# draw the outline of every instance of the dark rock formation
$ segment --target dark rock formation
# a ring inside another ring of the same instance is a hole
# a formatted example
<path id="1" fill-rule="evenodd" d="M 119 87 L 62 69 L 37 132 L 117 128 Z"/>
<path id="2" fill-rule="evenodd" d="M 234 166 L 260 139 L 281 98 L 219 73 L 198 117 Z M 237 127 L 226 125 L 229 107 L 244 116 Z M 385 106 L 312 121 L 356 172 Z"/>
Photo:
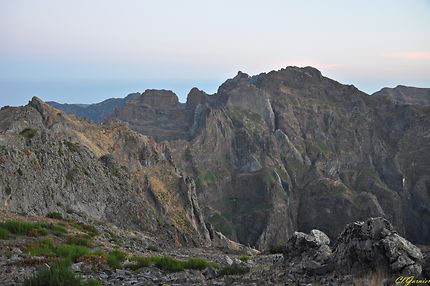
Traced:
<path id="1" fill-rule="evenodd" d="M 338 239 L 335 246 L 333 258 L 336 268 L 345 272 L 357 274 L 370 271 L 381 268 L 391 274 L 396 274 L 408 276 L 417 276 L 421 274 L 422 268 L 423 256 L 420 249 L 399 235 L 394 231 L 392 226 L 388 221 L 380 217 L 378 218 L 370 218 L 363 222 L 356 222 L 348 225 Z"/>
<path id="2" fill-rule="evenodd" d="M 374 272 L 380 272 L 385 277 L 393 277 L 397 275 L 414 276 L 418 277 L 422 271 L 423 256 L 420 249 L 396 233 L 390 223 L 383 218 L 379 217 L 347 225 L 344 230 L 338 238 L 332 252 L 329 245 L 330 240 L 324 233 L 318 230 L 313 230 L 308 234 L 296 232 L 287 243 L 284 252 L 284 261 L 286 269 L 294 273 L 305 273 L 315 276 L 322 275 L 329 276 L 334 272 L 340 275 L 351 275 L 358 277 Z"/>

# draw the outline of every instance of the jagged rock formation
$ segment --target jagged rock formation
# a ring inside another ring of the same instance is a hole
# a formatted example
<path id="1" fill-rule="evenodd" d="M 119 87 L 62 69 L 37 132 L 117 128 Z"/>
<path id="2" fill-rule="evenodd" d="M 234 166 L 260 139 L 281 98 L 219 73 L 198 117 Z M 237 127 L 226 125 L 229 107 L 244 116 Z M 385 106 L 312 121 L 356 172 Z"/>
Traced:
<path id="1" fill-rule="evenodd" d="M 80 117 L 86 118 L 96 123 L 100 123 L 102 122 L 115 111 L 115 109 L 123 106 L 127 100 L 132 100 L 140 96 L 140 93 L 133 93 L 124 98 L 114 98 L 108 99 L 102 102 L 94 104 L 63 104 L 55 102 L 46 102 L 50 105 L 65 112 L 67 114 L 72 114 L 76 115 Z"/>
<path id="2" fill-rule="evenodd" d="M 179 172 L 172 160 L 168 147 L 131 130 L 123 123 L 112 123 L 101 126 L 92 125 L 85 120 L 66 115 L 34 97 L 28 106 L 16 108 L 4 108 L 0 112 L 0 208 L 4 210 L 41 215 L 54 211 L 66 213 L 101 221 L 111 222 L 121 227 L 150 232 L 158 237 L 160 243 L 168 245 L 210 245 L 209 233 L 204 223 L 197 199 L 194 181 L 189 177 Z"/>
<path id="3" fill-rule="evenodd" d="M 420 249 L 399 235 L 394 231 L 392 225 L 386 220 L 382 218 L 371 218 L 363 222 L 356 222 L 348 225 L 338 239 L 335 246 L 333 258 L 337 268 L 343 271 L 356 274 L 371 271 L 378 268 L 382 268 L 386 272 L 393 274 L 401 274 L 407 276 L 415 275 L 416 276 L 420 275 L 422 271 L 423 256 Z"/>
<path id="4" fill-rule="evenodd" d="M 312 230 L 310 234 L 296 232 L 287 243 L 284 252 L 284 263 L 289 270 L 298 273 L 306 273 L 312 275 L 328 275 L 333 271 L 339 274 L 359 276 L 369 273 L 380 271 L 386 277 L 395 277 L 395 275 L 414 276 L 418 277 L 422 271 L 423 256 L 420 249 L 396 233 L 393 229 L 391 223 L 380 217 L 357 222 L 347 225 L 337 240 L 333 250 L 329 246 L 330 241 L 324 233 L 318 230 Z"/>
<path id="5" fill-rule="evenodd" d="M 399 233 L 415 243 L 429 244 L 430 240 L 430 144 L 428 138 L 430 131 L 430 107 L 417 100 L 402 100 L 408 104 L 399 104 L 400 100 L 393 100 L 389 94 L 369 96 L 350 85 L 344 85 L 325 77 L 316 69 L 309 67 L 303 68 L 289 67 L 281 70 L 250 76 L 240 72 L 235 78 L 227 80 L 213 96 L 196 89 L 191 90 L 185 105 L 178 103 L 175 95 L 169 92 L 150 90 L 118 109 L 112 117 L 129 123 L 131 128 L 143 134 L 152 136 L 168 145 L 178 166 L 196 179 L 197 194 L 204 213 L 205 220 L 229 237 L 244 244 L 255 245 L 262 249 L 285 243 L 295 230 L 307 232 L 319 228 L 333 238 L 337 237 L 345 224 L 373 216 L 383 216 L 392 221 Z M 400 88 L 404 98 L 423 98 L 416 90 Z"/>

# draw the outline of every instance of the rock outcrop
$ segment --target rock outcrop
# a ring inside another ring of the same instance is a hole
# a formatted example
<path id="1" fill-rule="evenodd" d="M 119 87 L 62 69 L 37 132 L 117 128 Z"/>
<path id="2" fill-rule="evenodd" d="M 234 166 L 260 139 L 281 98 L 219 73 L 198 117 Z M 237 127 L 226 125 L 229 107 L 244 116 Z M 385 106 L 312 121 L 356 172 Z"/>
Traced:
<path id="1" fill-rule="evenodd" d="M 332 251 L 330 244 L 330 240 L 324 233 L 318 230 L 313 230 L 308 234 L 297 232 L 290 238 L 284 250 L 284 262 L 289 271 L 296 273 L 304 273 L 315 276 L 322 275 L 330 276 L 333 271 L 339 275 L 351 275 L 358 277 L 374 272 L 380 272 L 386 278 L 391 278 L 398 275 L 419 277 L 422 272 L 423 256 L 420 249 L 395 232 L 390 222 L 380 216 L 376 218 L 370 218 L 365 221 L 355 222 L 348 225 L 337 239 Z"/>
<path id="2" fill-rule="evenodd" d="M 337 269 L 340 269 L 345 272 L 357 274 L 374 270 L 380 268 L 391 274 L 397 274 L 407 276 L 419 276 L 422 271 L 423 256 L 419 248 L 396 233 L 390 223 L 382 217 L 377 218 L 370 218 L 363 222 L 356 222 L 348 225 L 338 239 L 335 246 L 333 258 Z"/>
<path id="3" fill-rule="evenodd" d="M 330 244 L 330 240 L 326 234 L 318 230 L 313 230 L 308 234 L 300 232 L 295 232 L 294 234 L 287 243 L 283 253 L 284 259 L 286 263 L 286 267 L 293 269 L 292 271 L 298 273 L 307 273 L 312 275 L 328 273 L 332 268 L 331 261 L 332 255 L 332 251 L 329 245 Z"/>

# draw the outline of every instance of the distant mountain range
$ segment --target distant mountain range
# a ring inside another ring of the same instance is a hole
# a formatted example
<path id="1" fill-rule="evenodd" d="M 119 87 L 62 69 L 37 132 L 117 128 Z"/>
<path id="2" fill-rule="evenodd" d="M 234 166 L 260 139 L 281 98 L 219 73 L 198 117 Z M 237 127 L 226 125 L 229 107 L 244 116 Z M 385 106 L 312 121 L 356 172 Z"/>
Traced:
<path id="1" fill-rule="evenodd" d="M 111 98 L 95 104 L 62 104 L 52 101 L 46 103 L 56 108 L 64 111 L 65 113 L 77 115 L 77 116 L 89 119 L 96 123 L 100 123 L 113 113 L 115 109 L 123 106 L 126 100 L 134 99 L 139 97 L 141 93 L 133 93 L 124 98 Z"/>

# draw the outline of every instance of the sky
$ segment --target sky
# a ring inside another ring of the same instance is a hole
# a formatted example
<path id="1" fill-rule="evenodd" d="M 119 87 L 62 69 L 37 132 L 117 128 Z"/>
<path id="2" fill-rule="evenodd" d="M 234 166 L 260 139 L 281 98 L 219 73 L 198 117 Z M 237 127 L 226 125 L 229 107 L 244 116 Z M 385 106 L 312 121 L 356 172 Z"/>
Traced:
<path id="1" fill-rule="evenodd" d="M 236 75 L 239 70 L 252 75 L 279 69 L 288 66 L 313 66 L 321 70 L 324 75 L 346 84 L 353 84 L 365 92 L 372 93 L 386 86 L 393 87 L 399 84 L 430 88 L 430 0 L 360 0 L 309 0 L 305 1 L 271 0 L 153 0 L 0 0 L 0 105 L 25 105 L 33 96 L 64 103 L 95 103 L 111 97 L 124 97 L 129 93 L 154 88 L 172 89 L 184 101 L 189 90 L 195 86 L 212 94 L 223 81 Z"/>

